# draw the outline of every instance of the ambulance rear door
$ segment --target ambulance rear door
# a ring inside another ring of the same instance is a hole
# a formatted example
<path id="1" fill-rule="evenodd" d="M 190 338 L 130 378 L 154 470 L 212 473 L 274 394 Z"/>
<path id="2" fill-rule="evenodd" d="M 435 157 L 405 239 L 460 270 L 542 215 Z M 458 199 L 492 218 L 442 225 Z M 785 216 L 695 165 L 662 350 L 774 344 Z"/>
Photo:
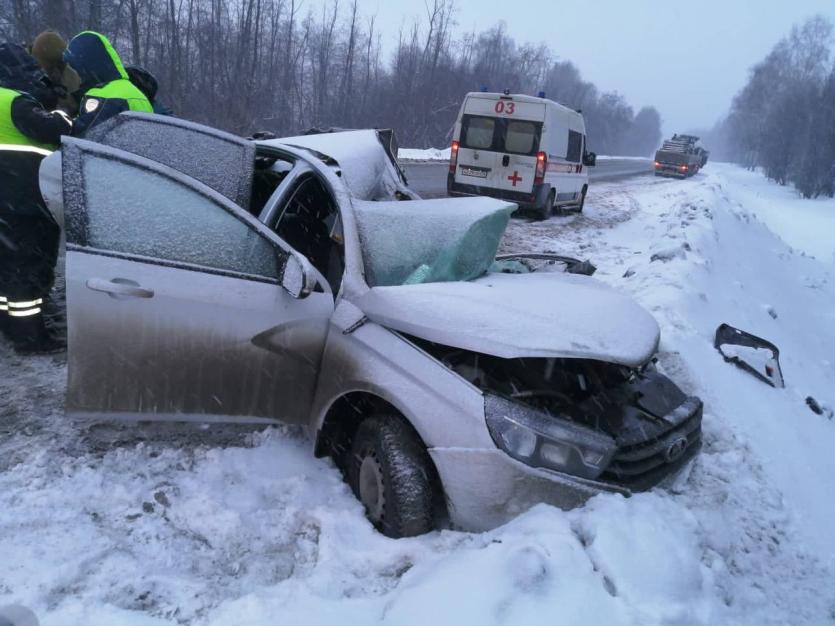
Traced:
<path id="1" fill-rule="evenodd" d="M 497 188 L 496 177 L 496 167 L 498 162 L 497 147 L 501 133 L 500 120 L 493 112 L 494 100 L 481 96 L 469 95 L 462 109 L 461 127 L 455 177 L 455 182 L 459 184 L 493 188 Z"/>
<path id="2" fill-rule="evenodd" d="M 529 194 L 533 192 L 538 154 L 541 150 L 540 146 L 546 109 L 546 102 L 514 99 L 510 96 L 503 96 L 494 105 L 494 111 L 501 119 L 501 135 L 499 140 L 496 173 L 495 179 L 497 187 L 505 191 Z"/>

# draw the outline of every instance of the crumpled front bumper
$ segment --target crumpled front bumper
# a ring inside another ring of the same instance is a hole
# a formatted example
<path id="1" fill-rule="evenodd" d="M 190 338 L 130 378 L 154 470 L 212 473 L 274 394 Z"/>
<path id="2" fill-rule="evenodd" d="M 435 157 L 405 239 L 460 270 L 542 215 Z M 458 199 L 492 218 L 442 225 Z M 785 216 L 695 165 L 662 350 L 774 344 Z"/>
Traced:
<path id="1" fill-rule="evenodd" d="M 588 480 L 553 470 L 531 467 L 517 461 L 498 449 L 431 448 L 429 452 L 439 474 L 446 496 L 451 521 L 455 527 L 470 531 L 485 531 L 504 524 L 539 503 L 549 504 L 567 510 L 583 505 L 589 498 L 602 493 L 618 493 L 624 496 L 656 486 L 671 484 L 699 453 L 701 446 L 700 428 L 697 436 L 682 455 L 652 476 L 651 480 L 642 480 L 628 487 L 606 479 L 605 471 L 603 480 Z M 702 410 L 699 404 L 699 419 Z"/>
<path id="2" fill-rule="evenodd" d="M 489 530 L 509 521 L 539 503 L 550 504 L 566 510 L 580 506 L 595 495 L 606 492 L 630 495 L 630 490 L 611 484 L 584 479 L 554 471 L 529 467 L 496 449 L 432 448 L 429 452 L 437 469 L 446 494 L 449 512 L 453 526 L 470 531 Z"/>

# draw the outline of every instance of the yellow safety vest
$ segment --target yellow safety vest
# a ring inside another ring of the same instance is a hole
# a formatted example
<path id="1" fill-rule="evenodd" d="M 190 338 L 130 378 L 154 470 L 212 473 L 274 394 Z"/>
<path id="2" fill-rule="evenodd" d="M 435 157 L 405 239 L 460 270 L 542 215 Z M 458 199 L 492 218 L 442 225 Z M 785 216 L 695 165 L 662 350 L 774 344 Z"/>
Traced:
<path id="1" fill-rule="evenodd" d="M 5 146 L 28 146 L 43 151 L 51 152 L 56 146 L 41 144 L 28 137 L 18 130 L 14 124 L 12 118 L 12 105 L 15 99 L 23 94 L 17 91 L 0 87 L 0 150 Z"/>

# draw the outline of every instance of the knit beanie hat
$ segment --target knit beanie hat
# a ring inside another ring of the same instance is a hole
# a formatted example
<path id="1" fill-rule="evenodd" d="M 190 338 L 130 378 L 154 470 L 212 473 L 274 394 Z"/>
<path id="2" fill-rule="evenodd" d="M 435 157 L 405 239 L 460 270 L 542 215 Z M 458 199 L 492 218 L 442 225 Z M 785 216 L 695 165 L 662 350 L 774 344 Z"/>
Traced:
<path id="1" fill-rule="evenodd" d="M 35 39 L 32 46 L 32 55 L 46 72 L 50 74 L 54 72 L 59 73 L 63 71 L 65 63 L 63 57 L 64 52 L 67 46 L 65 40 L 57 33 L 53 31 L 45 31 L 38 35 Z"/>

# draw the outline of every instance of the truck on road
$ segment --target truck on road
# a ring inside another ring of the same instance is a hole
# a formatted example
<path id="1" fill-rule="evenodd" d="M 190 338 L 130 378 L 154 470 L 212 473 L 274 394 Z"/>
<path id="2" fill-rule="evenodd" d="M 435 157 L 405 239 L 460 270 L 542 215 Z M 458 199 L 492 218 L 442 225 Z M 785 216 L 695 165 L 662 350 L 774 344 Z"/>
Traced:
<path id="1" fill-rule="evenodd" d="M 695 175 L 707 162 L 710 153 L 699 145 L 699 137 L 691 135 L 675 134 L 670 140 L 666 140 L 655 155 L 655 176 L 686 178 Z"/>

